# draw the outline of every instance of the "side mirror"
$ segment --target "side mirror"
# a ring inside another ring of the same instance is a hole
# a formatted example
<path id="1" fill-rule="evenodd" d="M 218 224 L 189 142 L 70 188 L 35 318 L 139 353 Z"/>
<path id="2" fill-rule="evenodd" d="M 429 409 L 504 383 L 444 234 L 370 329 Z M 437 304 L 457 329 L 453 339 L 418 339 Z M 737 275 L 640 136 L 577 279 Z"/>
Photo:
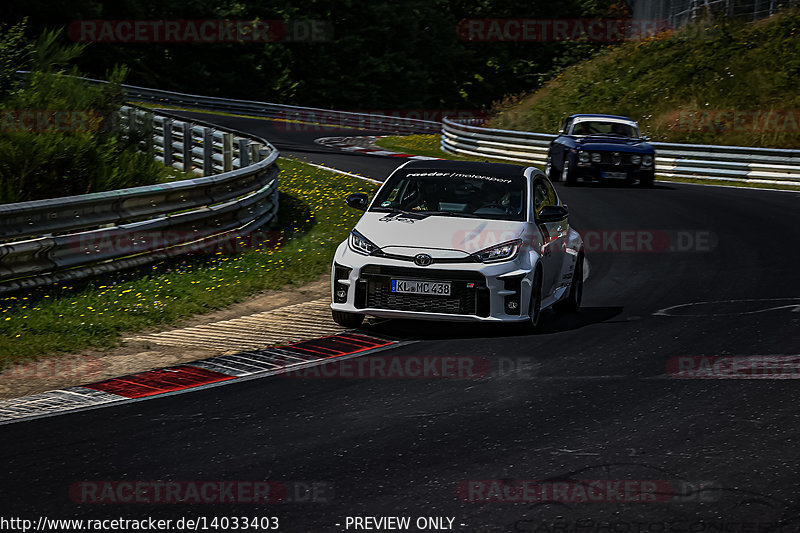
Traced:
<path id="1" fill-rule="evenodd" d="M 651 141 L 650 140 L 650 136 L 646 135 L 645 135 L 641 137 L 642 141 L 647 142 Z"/>
<path id="2" fill-rule="evenodd" d="M 565 219 L 568 215 L 568 209 L 564 206 L 549 205 L 542 208 L 536 218 L 538 222 L 546 223 L 553 222 L 557 222 Z"/>
<path id="3" fill-rule="evenodd" d="M 365 212 L 369 204 L 369 200 L 367 195 L 363 193 L 352 193 L 346 197 L 346 202 L 348 206 Z"/>

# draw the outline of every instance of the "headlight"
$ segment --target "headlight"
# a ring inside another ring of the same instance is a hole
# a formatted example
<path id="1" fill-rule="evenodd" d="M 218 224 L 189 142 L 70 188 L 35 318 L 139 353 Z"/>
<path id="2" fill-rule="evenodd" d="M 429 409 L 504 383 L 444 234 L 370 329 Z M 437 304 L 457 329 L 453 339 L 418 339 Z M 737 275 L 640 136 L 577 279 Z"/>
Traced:
<path id="1" fill-rule="evenodd" d="M 589 162 L 590 158 L 590 157 L 589 153 L 585 152 L 579 152 L 579 158 L 580 162 L 585 162 L 583 163 Z"/>
<path id="2" fill-rule="evenodd" d="M 482 262 L 487 263 L 509 260 L 515 257 L 519 250 L 522 241 L 521 239 L 514 240 L 494 246 L 472 254 Z"/>
<path id="3" fill-rule="evenodd" d="M 653 161 L 654 159 L 652 155 L 645 155 L 643 158 L 643 165 L 646 166 L 651 166 L 653 165 Z"/>
<path id="4" fill-rule="evenodd" d="M 597 152 L 593 152 L 592 154 L 591 152 L 591 158 L 592 162 L 596 163 L 600 163 L 601 161 L 601 153 Z"/>
<path id="5" fill-rule="evenodd" d="M 641 163 L 642 159 L 643 158 L 639 155 L 632 155 L 631 158 L 631 163 L 635 165 L 639 165 Z"/>
<path id="6" fill-rule="evenodd" d="M 353 230 L 351 233 L 348 241 L 350 249 L 358 253 L 366 255 L 370 255 L 377 251 L 378 247 L 367 239 L 357 231 Z"/>

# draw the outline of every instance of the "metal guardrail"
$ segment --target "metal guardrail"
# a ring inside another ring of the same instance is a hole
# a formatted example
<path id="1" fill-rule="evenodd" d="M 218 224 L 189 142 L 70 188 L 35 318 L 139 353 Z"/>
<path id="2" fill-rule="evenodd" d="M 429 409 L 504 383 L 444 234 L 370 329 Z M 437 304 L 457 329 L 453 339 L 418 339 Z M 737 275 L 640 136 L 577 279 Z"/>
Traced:
<path id="1" fill-rule="evenodd" d="M 656 175 L 660 177 L 676 177 L 765 184 L 800 185 L 800 150 L 652 142 L 656 152 Z M 442 127 L 441 147 L 444 151 L 455 154 L 488 157 L 522 163 L 531 163 L 545 166 L 549 145 L 557 135 L 486 128 L 463 122 L 458 122 L 445 118 Z"/>
<path id="2" fill-rule="evenodd" d="M 144 147 L 153 150 L 155 157 L 168 165 L 206 176 L 168 183 L 68 197 L 0 205 L 0 294 L 24 288 L 72 280 L 140 265 L 215 245 L 252 232 L 275 219 L 278 207 L 277 166 L 278 151 L 264 139 L 194 121 L 188 122 L 168 113 L 156 114 L 134 106 L 124 106 L 120 113 L 120 123 L 126 135 L 137 135 Z"/>
<path id="3" fill-rule="evenodd" d="M 174 92 L 122 84 L 127 100 L 174 106 L 179 106 L 282 120 L 333 126 L 343 128 L 370 129 L 407 134 L 418 133 L 438 133 L 442 126 L 440 122 L 370 113 L 349 112 L 318 108 L 294 106 L 257 101 L 229 99 Z M 104 84 L 109 82 L 88 78 L 81 78 L 92 84 Z M 23 79 L 27 76 L 28 71 L 17 71 L 17 76 Z"/>

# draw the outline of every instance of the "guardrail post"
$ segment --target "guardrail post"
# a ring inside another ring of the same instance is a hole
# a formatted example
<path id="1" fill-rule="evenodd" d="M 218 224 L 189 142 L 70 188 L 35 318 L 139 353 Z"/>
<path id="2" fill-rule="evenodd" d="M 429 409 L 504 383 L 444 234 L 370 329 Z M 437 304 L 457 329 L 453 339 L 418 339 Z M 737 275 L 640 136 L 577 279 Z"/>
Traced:
<path id="1" fill-rule="evenodd" d="M 262 159 L 260 150 L 264 146 L 259 143 L 250 143 L 249 147 L 250 153 L 250 162 L 258 162 Z"/>
<path id="2" fill-rule="evenodd" d="M 213 157 L 213 129 L 207 127 L 203 129 L 203 176 L 210 176 L 214 174 Z"/>
<path id="3" fill-rule="evenodd" d="M 233 169 L 233 133 L 223 133 L 222 138 L 223 172 L 227 172 Z"/>
<path id="4" fill-rule="evenodd" d="M 143 115 L 143 135 L 145 146 L 147 153 L 152 155 L 154 152 L 154 120 L 152 112 L 145 112 Z"/>
<path id="5" fill-rule="evenodd" d="M 193 165 L 193 158 L 192 154 L 193 140 L 192 124 L 188 122 L 183 122 L 183 171 L 186 172 L 191 172 Z"/>
<path id="6" fill-rule="evenodd" d="M 172 133 L 173 119 L 169 118 L 165 118 L 163 121 L 163 141 L 164 145 L 163 150 L 164 164 L 167 166 L 171 166 L 173 162 L 172 143 Z"/>
<path id="7" fill-rule="evenodd" d="M 238 139 L 239 163 L 239 169 L 247 166 L 250 164 L 249 141 L 250 140 L 243 138 Z"/>

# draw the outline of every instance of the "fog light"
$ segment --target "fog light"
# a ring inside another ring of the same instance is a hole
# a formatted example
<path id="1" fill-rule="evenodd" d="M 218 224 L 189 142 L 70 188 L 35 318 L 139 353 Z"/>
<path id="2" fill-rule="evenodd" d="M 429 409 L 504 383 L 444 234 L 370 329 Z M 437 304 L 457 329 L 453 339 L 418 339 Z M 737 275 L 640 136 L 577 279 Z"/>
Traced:
<path id="1" fill-rule="evenodd" d="M 514 294 L 505 296 L 504 303 L 505 313 L 509 315 L 520 315 L 520 309 L 521 283 L 524 276 L 516 276 L 512 278 L 504 278 L 504 289 L 510 291 L 514 291 Z"/>
<path id="2" fill-rule="evenodd" d="M 339 282 L 348 280 L 352 269 L 336 265 L 335 264 L 334 273 L 334 303 L 347 303 L 348 286 Z"/>

